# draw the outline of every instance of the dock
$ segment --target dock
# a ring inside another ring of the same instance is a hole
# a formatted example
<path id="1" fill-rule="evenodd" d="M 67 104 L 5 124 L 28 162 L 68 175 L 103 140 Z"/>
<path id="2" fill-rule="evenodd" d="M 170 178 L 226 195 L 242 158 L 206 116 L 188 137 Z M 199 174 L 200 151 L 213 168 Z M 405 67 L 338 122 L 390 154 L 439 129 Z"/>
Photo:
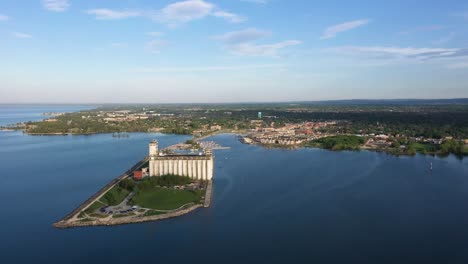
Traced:
<path id="1" fill-rule="evenodd" d="M 207 149 L 217 150 L 226 149 L 230 149 L 230 147 L 224 147 L 213 141 L 197 141 L 200 145 L 202 148 Z"/>

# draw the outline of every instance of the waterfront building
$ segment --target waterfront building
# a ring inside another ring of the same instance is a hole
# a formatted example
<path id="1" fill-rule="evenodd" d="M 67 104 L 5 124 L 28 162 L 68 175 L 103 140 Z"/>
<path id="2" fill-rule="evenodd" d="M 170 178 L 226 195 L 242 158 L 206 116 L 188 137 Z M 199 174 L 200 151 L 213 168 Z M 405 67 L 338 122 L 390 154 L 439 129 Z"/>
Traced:
<path id="1" fill-rule="evenodd" d="M 158 142 L 155 140 L 149 143 L 149 176 L 151 177 L 171 174 L 189 177 L 194 179 L 205 180 L 211 180 L 213 177 L 214 157 L 211 149 L 205 149 L 203 152 L 191 154 L 165 154 L 159 151 L 158 146 Z"/>

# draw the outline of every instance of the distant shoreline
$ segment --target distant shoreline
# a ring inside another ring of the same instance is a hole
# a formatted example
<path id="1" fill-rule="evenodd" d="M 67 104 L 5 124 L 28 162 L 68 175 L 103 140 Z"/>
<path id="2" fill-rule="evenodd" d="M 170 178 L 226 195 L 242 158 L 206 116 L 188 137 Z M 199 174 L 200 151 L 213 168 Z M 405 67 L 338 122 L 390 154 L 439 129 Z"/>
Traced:
<path id="1" fill-rule="evenodd" d="M 400 153 L 394 153 L 391 151 L 383 149 L 365 147 L 361 146 L 357 149 L 345 149 L 337 150 L 329 149 L 317 146 L 306 146 L 302 144 L 294 145 L 265 144 L 257 143 L 248 143 L 242 142 L 243 144 L 260 146 L 264 148 L 271 149 L 294 149 L 309 148 L 322 149 L 335 152 L 344 151 L 364 151 L 381 152 L 386 153 L 393 156 L 413 156 L 416 154 Z M 32 136 L 88 136 L 102 134 L 111 134 L 117 132 L 104 132 L 82 133 L 30 133 L 26 132 L 22 129 L 11 129 L 9 130 L 0 130 L 1 131 L 23 131 L 23 133 Z M 221 134 L 233 134 L 237 136 L 241 136 L 245 134 L 246 131 L 224 130 L 220 131 L 216 131 L 207 135 L 204 135 L 200 137 L 193 137 L 193 140 L 197 141 L 202 140 L 209 137 Z M 417 152 L 418 154 L 425 155 L 443 157 L 448 156 L 452 154 L 456 156 L 463 157 L 461 158 L 468 156 L 468 154 L 458 155 L 452 153 L 446 154 L 441 154 L 433 152 L 429 152 L 425 153 Z M 160 132 L 126 132 L 130 134 L 135 133 L 156 133 L 176 135 L 178 134 Z M 190 136 L 189 134 L 184 136 Z"/>
<path id="2" fill-rule="evenodd" d="M 96 106 L 94 107 L 104 106 L 139 105 L 143 106 L 150 105 L 148 106 L 159 105 L 192 105 L 196 104 L 203 105 L 218 105 L 222 104 L 225 105 L 248 104 L 292 104 L 297 103 L 320 104 L 342 104 L 346 103 L 363 104 L 387 104 L 391 103 L 406 104 L 422 103 L 429 104 L 439 104 L 443 103 L 454 104 L 459 104 L 468 103 L 468 98 L 464 97 L 454 97 L 452 98 L 390 98 L 386 99 L 380 98 L 373 98 L 369 99 L 363 98 L 337 99 L 307 100 L 265 101 L 245 101 L 223 102 L 185 102 L 163 103 L 154 103 L 150 102 L 132 103 L 116 102 L 112 103 L 108 102 L 96 103 L 62 103 L 58 102 L 56 103 L 52 102 L 40 103 L 33 102 L 19 103 L 0 103 L 0 106 L 10 106 L 14 105 L 21 106 L 33 106 L 35 105 L 46 106 L 50 105 L 55 106 Z"/>

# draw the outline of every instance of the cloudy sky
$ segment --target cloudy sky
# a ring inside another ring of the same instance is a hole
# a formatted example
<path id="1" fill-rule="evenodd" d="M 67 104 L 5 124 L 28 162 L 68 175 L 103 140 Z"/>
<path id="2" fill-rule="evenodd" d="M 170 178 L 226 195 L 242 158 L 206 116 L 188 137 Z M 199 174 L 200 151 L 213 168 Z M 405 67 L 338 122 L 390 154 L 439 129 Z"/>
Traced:
<path id="1" fill-rule="evenodd" d="M 368 0 L 364 1 L 252 0 L 171 0 L 88 0 L 0 0 L 0 103 L 89 103 L 126 102 L 131 103 L 285 101 L 366 98 L 443 98 L 468 97 L 468 1 L 401 0 L 385 1 Z"/>

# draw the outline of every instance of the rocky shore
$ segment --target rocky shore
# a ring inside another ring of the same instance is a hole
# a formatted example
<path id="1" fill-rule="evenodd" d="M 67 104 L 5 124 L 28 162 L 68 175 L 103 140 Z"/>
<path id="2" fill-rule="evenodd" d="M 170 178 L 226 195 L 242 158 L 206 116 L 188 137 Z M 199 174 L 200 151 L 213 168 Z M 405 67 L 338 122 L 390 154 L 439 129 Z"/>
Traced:
<path id="1" fill-rule="evenodd" d="M 60 221 L 53 224 L 54 227 L 63 229 L 66 228 L 78 227 L 95 226 L 104 226 L 121 225 L 135 223 L 140 223 L 144 222 L 160 220 L 165 219 L 176 217 L 190 213 L 198 208 L 202 207 L 202 204 L 197 204 L 185 209 L 163 214 L 150 216 L 137 216 L 129 217 L 115 218 L 108 220 L 101 219 L 88 221 L 75 221 L 71 222 L 65 221 Z"/>

